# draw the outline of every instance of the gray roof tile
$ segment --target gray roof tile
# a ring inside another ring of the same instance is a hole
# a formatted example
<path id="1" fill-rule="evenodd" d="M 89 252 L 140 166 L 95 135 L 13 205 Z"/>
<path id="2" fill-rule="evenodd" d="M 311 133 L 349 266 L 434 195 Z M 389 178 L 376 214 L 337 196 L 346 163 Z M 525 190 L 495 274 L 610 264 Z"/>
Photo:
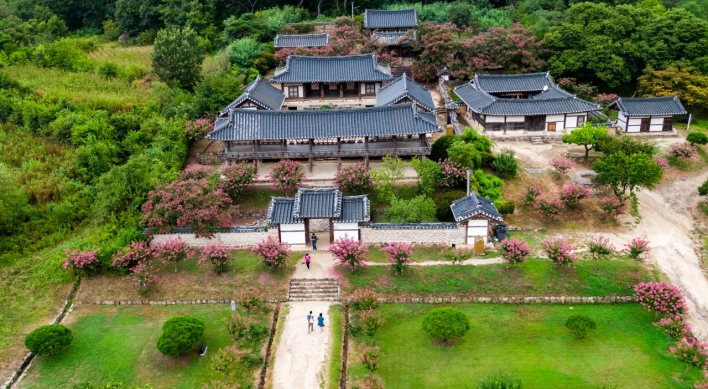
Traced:
<path id="1" fill-rule="evenodd" d="M 550 88 L 553 84 L 548 72 L 541 73 L 513 74 L 495 75 L 497 74 L 476 74 L 472 82 L 480 89 L 490 93 L 521 92 L 539 92 L 544 90 L 544 87 Z"/>
<path id="2" fill-rule="evenodd" d="M 420 106 L 429 111 L 435 111 L 435 106 L 430 91 L 416 83 L 412 80 L 405 74 L 391 83 L 379 89 L 376 96 L 376 106 L 382 106 L 394 104 L 406 98 L 410 99 Z"/>
<path id="3" fill-rule="evenodd" d="M 341 216 L 334 221 L 340 223 L 345 223 L 366 222 L 370 221 L 370 204 L 367 195 L 360 195 L 358 196 L 346 196 L 342 197 Z"/>
<path id="4" fill-rule="evenodd" d="M 416 8 L 404 10 L 380 10 L 366 9 L 364 15 L 364 28 L 368 29 L 383 28 L 412 28 L 418 26 L 418 17 Z"/>
<path id="5" fill-rule="evenodd" d="M 342 209 L 342 194 L 337 188 L 299 188 L 294 200 L 293 218 L 336 218 L 340 217 Z"/>
<path id="6" fill-rule="evenodd" d="M 279 224 L 293 224 L 302 223 L 302 220 L 293 216 L 293 212 L 295 200 L 294 198 L 276 197 L 272 197 L 268 210 L 266 219 L 267 223 L 272 225 Z"/>
<path id="7" fill-rule="evenodd" d="M 443 222 L 437 222 L 433 223 L 370 223 L 369 226 L 373 229 L 377 230 L 400 229 L 454 229 L 458 228 L 457 223 Z"/>
<path id="8" fill-rule="evenodd" d="M 289 139 L 319 139 L 348 138 L 370 136 L 416 135 L 442 131 L 442 128 L 420 113 L 413 104 L 399 104 L 390 106 L 352 109 L 283 111 L 234 109 L 230 111 L 228 122 L 221 119 L 217 120 L 214 131 L 207 135 L 207 139 L 226 141 L 276 140 Z"/>
<path id="9" fill-rule="evenodd" d="M 392 80 L 390 66 L 377 64 L 375 54 L 361 54 L 346 56 L 303 56 L 291 55 L 287 58 L 285 67 L 277 68 L 274 76 L 270 78 L 270 83 L 298 83 L 321 82 L 325 83 L 344 82 L 378 82 Z"/>
<path id="10" fill-rule="evenodd" d="M 285 35 L 277 34 L 274 40 L 274 48 L 315 47 L 323 47 L 329 45 L 329 34 L 325 33 L 323 34 L 311 34 L 289 35 Z"/>
<path id="11" fill-rule="evenodd" d="M 280 110 L 284 101 L 286 96 L 282 91 L 267 83 L 258 76 L 255 80 L 250 83 L 243 88 L 244 93 L 241 95 L 220 112 L 220 116 L 226 114 L 228 110 L 236 107 L 245 101 L 248 100 L 266 109 L 273 110 Z"/>
<path id="12" fill-rule="evenodd" d="M 479 196 L 472 190 L 469 195 L 460 199 L 453 201 L 450 207 L 456 222 L 460 222 L 471 218 L 478 215 L 482 215 L 491 219 L 501 222 L 503 221 L 503 217 L 498 211 L 491 200 Z"/>
<path id="13" fill-rule="evenodd" d="M 687 112 L 680 101 L 677 96 L 668 96 L 664 97 L 642 98 L 620 98 L 616 101 L 610 104 L 609 108 L 615 108 L 622 112 L 624 116 L 662 116 L 686 114 Z"/>
<path id="14" fill-rule="evenodd" d="M 379 32 L 375 32 L 371 37 L 377 42 L 389 46 L 396 45 L 400 45 L 400 41 L 407 35 L 407 32 L 391 33 Z M 417 34 L 413 33 L 413 39 L 417 39 Z"/>

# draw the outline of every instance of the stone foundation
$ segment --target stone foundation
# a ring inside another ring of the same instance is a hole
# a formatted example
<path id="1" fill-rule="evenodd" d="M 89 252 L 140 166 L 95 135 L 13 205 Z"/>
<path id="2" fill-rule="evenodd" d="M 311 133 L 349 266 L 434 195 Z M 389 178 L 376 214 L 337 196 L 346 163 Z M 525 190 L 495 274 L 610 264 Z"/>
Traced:
<path id="1" fill-rule="evenodd" d="M 278 237 L 278 230 L 274 228 L 267 231 L 249 232 L 241 232 L 215 233 L 215 238 L 198 238 L 192 233 L 158 234 L 154 236 L 151 244 L 161 243 L 169 239 L 182 239 L 190 246 L 197 246 L 195 247 L 205 246 L 215 242 L 221 242 L 226 245 L 232 247 L 245 247 L 249 248 L 263 241 L 269 236 L 273 236 Z"/>
<path id="2" fill-rule="evenodd" d="M 456 244 L 465 244 L 466 227 L 462 226 L 454 228 L 446 228 L 434 229 L 436 228 L 420 229 L 415 228 L 407 229 L 385 229 L 365 227 L 360 227 L 362 241 L 366 244 L 381 244 L 385 243 L 398 242 L 420 244 L 443 244 L 447 245 Z"/>

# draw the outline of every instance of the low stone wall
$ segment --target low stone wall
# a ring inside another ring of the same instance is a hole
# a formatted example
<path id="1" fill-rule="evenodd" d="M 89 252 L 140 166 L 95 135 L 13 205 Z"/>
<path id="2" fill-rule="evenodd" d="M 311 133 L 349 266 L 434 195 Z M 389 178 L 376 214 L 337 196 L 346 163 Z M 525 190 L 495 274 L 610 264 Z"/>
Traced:
<path id="1" fill-rule="evenodd" d="M 230 247 L 251 247 L 263 241 L 269 236 L 278 236 L 277 228 L 272 228 L 267 231 L 262 230 L 254 232 L 233 232 L 215 233 L 215 238 L 198 238 L 192 233 L 155 234 L 151 243 L 152 244 L 163 242 L 169 239 L 174 239 L 179 238 L 187 242 L 188 246 L 205 246 L 218 241 Z"/>
<path id="2" fill-rule="evenodd" d="M 565 304 L 595 304 L 630 303 L 634 302 L 634 296 L 599 296 L 591 297 L 569 296 L 524 297 L 515 296 L 517 297 L 473 297 L 469 298 L 451 297 L 416 297 L 384 298 L 377 299 L 381 303 L 428 303 L 432 304 L 439 303 L 472 303 L 476 302 L 483 303 L 510 304 L 523 304 L 542 303 Z M 348 298 L 348 302 L 353 301 Z"/>
<path id="3" fill-rule="evenodd" d="M 96 301 L 83 304 L 96 305 L 170 305 L 185 305 L 208 304 L 230 304 L 232 299 L 203 299 L 199 300 L 116 300 Z M 281 299 L 266 299 L 265 302 L 272 303 L 287 302 L 286 298 Z M 81 305 L 81 302 L 75 302 L 75 305 Z"/>
<path id="4" fill-rule="evenodd" d="M 392 226 L 391 228 L 386 228 L 366 226 L 360 228 L 361 238 L 365 244 L 381 244 L 385 243 L 398 242 L 420 244 L 444 244 L 448 245 L 455 244 L 464 244 L 465 240 L 466 231 L 464 226 L 454 226 L 454 229 L 447 226 L 443 227 L 446 223 L 429 223 L 432 225 L 427 227 L 411 227 L 409 228 Z M 437 229 L 433 224 L 440 224 Z"/>

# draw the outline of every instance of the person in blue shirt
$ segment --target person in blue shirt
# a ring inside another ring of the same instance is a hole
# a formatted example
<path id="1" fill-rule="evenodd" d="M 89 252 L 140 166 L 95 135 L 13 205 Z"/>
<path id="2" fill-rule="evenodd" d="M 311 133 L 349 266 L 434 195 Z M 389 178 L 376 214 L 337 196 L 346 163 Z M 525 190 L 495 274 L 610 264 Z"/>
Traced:
<path id="1" fill-rule="evenodd" d="M 317 319 L 318 325 L 320 328 L 322 333 L 324 330 L 324 318 L 322 315 L 322 313 L 320 313 Z"/>

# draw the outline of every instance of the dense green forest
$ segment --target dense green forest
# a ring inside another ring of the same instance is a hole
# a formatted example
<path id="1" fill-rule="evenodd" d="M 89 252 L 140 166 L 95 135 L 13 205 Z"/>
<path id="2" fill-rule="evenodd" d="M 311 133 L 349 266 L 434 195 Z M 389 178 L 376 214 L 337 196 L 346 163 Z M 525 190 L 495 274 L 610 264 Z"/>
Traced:
<path id="1" fill-rule="evenodd" d="M 62 268 L 65 249 L 96 247 L 106 268 L 115 252 L 142 237 L 140 208 L 155 185 L 173 181 L 184 167 L 190 142 L 190 131 L 238 96 L 243 85 L 275 68 L 284 56 L 274 50 L 272 40 L 279 31 L 311 32 L 311 27 L 285 25 L 313 21 L 334 21 L 336 29 L 326 55 L 377 52 L 381 61 L 395 63 L 361 31 L 365 8 L 402 9 L 416 7 L 422 22 L 418 40 L 411 42 L 416 62 L 413 69 L 420 80 L 432 80 L 435 70 L 448 65 L 461 80 L 490 67 L 510 72 L 548 71 L 566 87 L 582 97 L 602 99 L 602 94 L 678 95 L 694 115 L 708 107 L 708 0 L 664 0 L 576 2 L 572 0 L 548 0 L 445 2 L 405 4 L 371 0 L 355 1 L 352 20 L 352 1 L 294 1 L 289 4 L 271 0 L 0 0 L 0 265 L 1 293 L 0 350 L 5 349 L 19 329 L 52 313 L 59 286 L 72 279 Z M 165 62 L 166 53 L 179 51 L 182 60 L 175 69 Z"/>

